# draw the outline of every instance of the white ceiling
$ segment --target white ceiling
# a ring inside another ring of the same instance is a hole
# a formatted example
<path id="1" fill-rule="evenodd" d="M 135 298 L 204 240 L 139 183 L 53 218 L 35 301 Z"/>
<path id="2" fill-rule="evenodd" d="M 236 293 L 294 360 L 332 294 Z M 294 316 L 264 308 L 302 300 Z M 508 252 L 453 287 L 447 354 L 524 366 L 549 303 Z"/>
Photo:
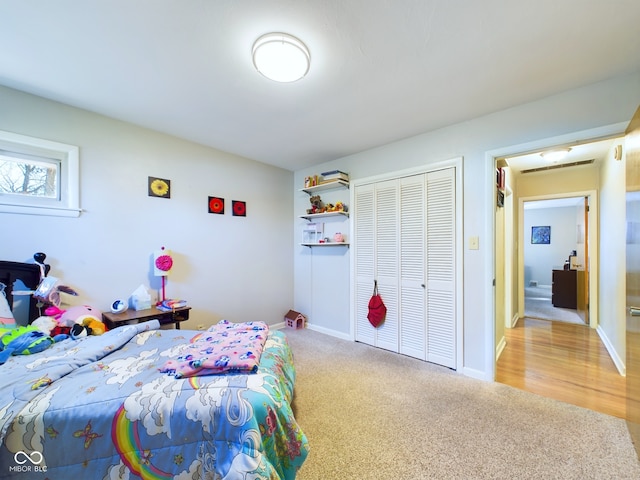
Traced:
<path id="1" fill-rule="evenodd" d="M 578 164 L 587 161 L 593 160 L 593 164 L 598 165 L 606 158 L 612 148 L 617 145 L 621 145 L 625 142 L 623 137 L 616 138 L 614 137 L 585 143 L 554 146 L 554 148 L 544 149 L 544 151 L 553 150 L 557 147 L 568 147 L 569 150 L 566 157 L 561 160 L 553 161 L 546 160 L 540 155 L 542 151 L 537 151 L 506 158 L 508 165 L 511 169 L 512 173 L 517 176 L 528 170 L 543 168 L 556 168 L 560 167 L 565 168 L 584 168 Z"/>
<path id="2" fill-rule="evenodd" d="M 0 0 L 0 84 L 174 135 L 292 171 L 608 78 L 640 70 L 640 0 L 247 0 L 97 0 L 86 2 L 67 0 Z M 301 38 L 311 50 L 312 64 L 308 76 L 294 84 L 279 84 L 265 79 L 252 68 L 251 47 L 255 39 L 269 31 L 283 31 Z"/>

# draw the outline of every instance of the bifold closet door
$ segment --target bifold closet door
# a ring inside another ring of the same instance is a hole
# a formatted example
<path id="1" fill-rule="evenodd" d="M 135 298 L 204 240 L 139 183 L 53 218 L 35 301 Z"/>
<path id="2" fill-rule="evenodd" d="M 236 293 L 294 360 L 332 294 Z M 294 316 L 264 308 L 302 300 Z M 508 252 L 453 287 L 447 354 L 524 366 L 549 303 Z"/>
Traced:
<path id="1" fill-rule="evenodd" d="M 374 196 L 375 184 L 368 184 L 354 188 L 354 200 L 350 217 L 355 220 L 353 226 L 352 252 L 354 253 L 354 280 L 355 302 L 355 340 L 370 345 L 376 346 L 376 331 L 367 319 L 368 309 L 368 303 L 373 291 L 375 275 L 374 267 L 375 245 L 375 234 L 376 230 L 375 223 Z"/>
<path id="2" fill-rule="evenodd" d="M 455 170 L 451 168 L 443 170 L 354 187 L 354 219 L 355 300 L 355 328 L 357 341 L 454 368 L 456 356 L 455 267 Z M 385 322 L 378 329 L 371 326 L 367 319 L 367 305 L 373 289 L 374 280 L 378 281 L 378 289 L 388 310 Z"/>
<path id="3" fill-rule="evenodd" d="M 456 241 L 455 168 L 427 173 L 426 218 L 426 314 L 427 336 L 427 361 L 456 369 L 456 326 L 457 320 L 456 303 Z"/>
<path id="4" fill-rule="evenodd" d="M 398 273 L 397 268 L 398 256 L 398 192 L 397 181 L 393 180 L 357 187 L 355 191 L 354 229 L 356 310 L 356 340 L 378 347 L 398 352 Z M 378 284 L 378 290 L 387 308 L 387 314 L 382 325 L 376 328 L 371 325 L 367 318 L 369 300 L 373 292 L 375 280 Z"/>
<path id="5" fill-rule="evenodd" d="M 425 310 L 426 287 L 425 282 L 425 201 L 426 179 L 425 175 L 417 175 L 399 179 L 400 196 L 399 227 L 399 247 L 400 301 L 399 346 L 399 352 L 419 359 L 426 360 L 426 340 L 427 328 Z"/>

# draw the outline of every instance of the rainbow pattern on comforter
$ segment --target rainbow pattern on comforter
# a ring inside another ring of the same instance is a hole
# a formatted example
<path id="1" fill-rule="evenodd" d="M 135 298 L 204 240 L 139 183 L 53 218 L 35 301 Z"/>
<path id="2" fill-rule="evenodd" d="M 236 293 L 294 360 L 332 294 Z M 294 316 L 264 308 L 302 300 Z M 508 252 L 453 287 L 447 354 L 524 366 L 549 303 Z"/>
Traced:
<path id="1" fill-rule="evenodd" d="M 0 370 L 0 478 L 103 479 L 125 478 L 130 479 L 294 479 L 308 452 L 308 442 L 294 418 L 291 408 L 295 375 L 291 353 L 283 332 L 269 331 L 257 373 L 205 376 L 177 379 L 158 371 L 158 367 L 174 355 L 174 351 L 197 332 L 159 329 L 157 321 L 117 328 L 99 336 L 61 342 L 38 354 L 12 357 Z"/>

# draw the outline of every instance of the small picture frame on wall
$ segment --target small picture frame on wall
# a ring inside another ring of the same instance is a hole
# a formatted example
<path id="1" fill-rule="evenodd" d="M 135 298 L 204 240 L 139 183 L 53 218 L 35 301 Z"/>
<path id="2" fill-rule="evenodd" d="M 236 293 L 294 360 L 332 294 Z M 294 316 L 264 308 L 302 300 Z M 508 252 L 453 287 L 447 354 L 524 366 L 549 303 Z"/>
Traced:
<path id="1" fill-rule="evenodd" d="M 148 196 L 163 198 L 170 198 L 171 192 L 171 181 L 167 179 L 149 176 L 148 179 Z"/>
<path id="2" fill-rule="evenodd" d="M 219 214 L 224 215 L 225 211 L 225 202 L 224 198 L 220 197 L 212 196 L 208 196 L 208 213 L 215 214 Z"/>
<path id="3" fill-rule="evenodd" d="M 550 244 L 550 226 L 532 226 L 531 235 L 531 244 Z"/>
<path id="4" fill-rule="evenodd" d="M 246 203 L 247 202 L 243 201 L 232 200 L 232 215 L 235 216 L 246 217 Z"/>

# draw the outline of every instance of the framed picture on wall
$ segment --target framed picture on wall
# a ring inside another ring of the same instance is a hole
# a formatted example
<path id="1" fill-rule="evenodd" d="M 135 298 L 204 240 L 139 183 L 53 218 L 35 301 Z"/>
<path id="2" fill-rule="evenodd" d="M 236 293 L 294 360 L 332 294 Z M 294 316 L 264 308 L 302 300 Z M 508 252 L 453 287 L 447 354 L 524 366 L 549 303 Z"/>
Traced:
<path id="1" fill-rule="evenodd" d="M 532 226 L 531 237 L 531 244 L 550 244 L 550 226 Z"/>

